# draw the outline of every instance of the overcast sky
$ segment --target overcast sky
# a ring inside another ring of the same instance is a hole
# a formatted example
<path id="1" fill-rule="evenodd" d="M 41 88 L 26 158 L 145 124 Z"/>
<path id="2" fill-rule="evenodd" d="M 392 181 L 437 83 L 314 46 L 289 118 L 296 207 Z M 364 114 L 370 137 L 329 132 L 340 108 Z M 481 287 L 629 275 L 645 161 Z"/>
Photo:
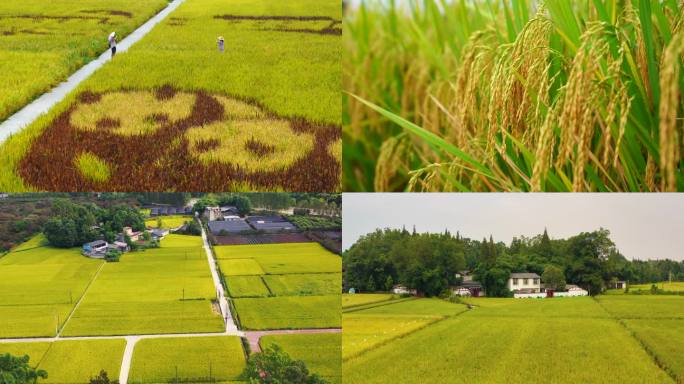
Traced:
<path id="1" fill-rule="evenodd" d="M 410 231 L 414 223 L 418 232 L 442 232 L 447 227 L 454 235 L 458 230 L 464 236 L 479 240 L 492 234 L 495 241 L 503 241 L 508 244 L 514 236 L 533 236 L 543 232 L 545 226 L 551 238 L 563 238 L 602 227 L 611 230 L 611 238 L 623 255 L 631 259 L 661 259 L 665 258 L 684 260 L 684 194 L 651 193 L 647 194 L 619 194 L 615 193 L 589 194 L 479 193 L 344 193 L 343 198 L 343 245 L 346 250 L 362 235 L 380 228 L 401 228 L 404 224 Z"/>

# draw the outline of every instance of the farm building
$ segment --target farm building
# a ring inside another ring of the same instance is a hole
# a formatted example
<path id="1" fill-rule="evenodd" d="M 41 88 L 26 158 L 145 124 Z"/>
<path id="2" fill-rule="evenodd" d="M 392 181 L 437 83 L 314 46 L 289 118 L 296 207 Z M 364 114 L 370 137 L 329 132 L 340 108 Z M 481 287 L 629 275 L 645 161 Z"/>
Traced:
<path id="1" fill-rule="evenodd" d="M 511 274 L 508 280 L 507 286 L 509 290 L 515 293 L 541 293 L 541 279 L 539 275 L 535 273 L 511 273 Z"/>
<path id="2" fill-rule="evenodd" d="M 150 216 L 156 216 L 175 215 L 192 214 L 192 207 L 150 207 Z"/>
<path id="3" fill-rule="evenodd" d="M 611 281 L 613 282 L 608 282 L 607 287 L 609 289 L 625 289 L 627 286 L 627 282 L 623 281 Z"/>
<path id="4" fill-rule="evenodd" d="M 218 235 L 223 232 L 230 233 L 238 233 L 253 230 L 251 226 L 246 222 L 242 219 L 237 220 L 221 221 L 209 221 L 208 225 L 210 232 L 214 235 Z"/>
<path id="5" fill-rule="evenodd" d="M 140 240 L 144 232 L 140 231 L 135 231 L 130 227 L 124 227 L 123 229 L 123 233 L 117 235 L 117 241 L 125 242 L 125 236 L 129 237 L 131 241 L 136 241 Z"/>
<path id="6" fill-rule="evenodd" d="M 171 232 L 167 229 L 154 228 L 149 231 L 151 236 L 153 240 L 157 240 L 158 241 L 162 239 Z"/>
<path id="7" fill-rule="evenodd" d="M 418 292 L 414 289 L 408 289 L 406 286 L 398 284 L 399 285 L 394 285 L 393 290 L 392 288 L 392 293 L 397 294 L 409 294 L 414 295 Z"/>
<path id="8" fill-rule="evenodd" d="M 281 216 L 251 216 L 246 219 L 248 223 L 252 225 L 255 229 L 268 232 L 287 231 L 295 230 L 296 228 L 294 225 L 286 220 Z"/>
<path id="9" fill-rule="evenodd" d="M 452 288 L 453 294 L 461 296 L 467 296 L 478 297 L 483 296 L 483 289 L 481 284 L 477 281 L 472 280 L 472 276 L 469 280 L 464 280 L 459 286 Z"/>
<path id="10" fill-rule="evenodd" d="M 238 215 L 239 211 L 237 207 L 233 206 L 224 206 L 220 207 L 220 209 L 221 213 L 225 216 L 226 215 Z"/>
<path id="11" fill-rule="evenodd" d="M 219 220 L 223 220 L 224 217 L 222 212 L 221 211 L 221 207 L 215 206 L 211 206 L 213 207 L 206 207 L 204 213 L 203 211 L 203 216 L 210 222 L 216 221 Z"/>
<path id="12" fill-rule="evenodd" d="M 84 244 L 82 248 L 82 253 L 86 256 L 93 258 L 104 258 L 108 250 L 116 250 L 122 252 L 128 252 L 130 249 L 128 245 L 124 242 L 115 241 L 114 243 L 109 243 L 103 240 L 95 240 L 95 241 Z"/>

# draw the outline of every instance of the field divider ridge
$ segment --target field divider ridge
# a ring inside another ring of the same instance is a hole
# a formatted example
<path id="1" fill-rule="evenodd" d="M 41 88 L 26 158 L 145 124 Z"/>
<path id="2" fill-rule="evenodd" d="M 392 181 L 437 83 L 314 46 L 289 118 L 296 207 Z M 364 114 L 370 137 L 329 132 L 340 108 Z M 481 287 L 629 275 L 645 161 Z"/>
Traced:
<path id="1" fill-rule="evenodd" d="M 7 138 L 31 124 L 42 115 L 46 114 L 50 109 L 60 102 L 81 83 L 89 77 L 111 59 L 109 48 L 97 58 L 91 61 L 69 76 L 67 80 L 61 83 L 51 90 L 45 93 L 7 118 L 4 122 L 0 123 L 0 143 L 4 142 Z M 146 35 L 160 22 L 186 0 L 172 0 L 167 6 L 136 29 L 117 44 L 117 53 L 123 53 Z"/>
<path id="2" fill-rule="evenodd" d="M 378 307 L 395 304 L 418 299 L 417 297 L 409 297 L 410 298 L 384 300 L 379 302 L 358 305 L 345 308 L 341 308 L 343 313 L 348 313 L 360 311 L 373 308 Z"/>
<path id="3" fill-rule="evenodd" d="M 679 378 L 677 374 L 659 358 L 656 352 L 652 350 L 644 340 L 637 335 L 635 331 L 628 326 L 624 321 L 624 319 L 619 318 L 611 313 L 596 297 L 592 296 L 592 298 L 597 304 L 600 307 L 607 313 L 609 317 L 618 323 L 642 348 L 651 358 L 656 365 L 677 383 L 684 383 L 684 378 Z"/>
<path id="4" fill-rule="evenodd" d="M 102 269 L 103 269 L 107 262 L 103 262 L 98 269 L 84 290 L 82 294 L 72 309 L 68 316 L 64 322 L 61 327 L 59 327 L 58 331 L 55 337 L 56 339 L 60 338 L 62 332 L 72 317 L 82 301 L 85 297 L 90 288 L 99 275 Z"/>

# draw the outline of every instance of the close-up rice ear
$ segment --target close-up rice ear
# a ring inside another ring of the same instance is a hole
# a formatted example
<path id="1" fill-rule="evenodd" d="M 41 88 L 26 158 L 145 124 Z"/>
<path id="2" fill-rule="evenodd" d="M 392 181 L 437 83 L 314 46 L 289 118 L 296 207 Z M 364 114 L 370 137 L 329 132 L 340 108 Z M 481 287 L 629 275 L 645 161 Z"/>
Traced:
<path id="1" fill-rule="evenodd" d="M 682 161 L 684 106 L 680 91 L 684 83 L 682 71 L 682 5 L 674 1 L 633 0 L 627 1 L 506 0 L 502 1 L 380 1 L 352 1 L 344 17 L 343 93 L 345 146 L 343 187 L 351 191 L 644 191 L 683 191 Z M 401 135 L 405 135 L 406 148 L 394 167 L 385 167 L 387 144 Z M 458 151 L 444 150 L 453 145 Z"/>

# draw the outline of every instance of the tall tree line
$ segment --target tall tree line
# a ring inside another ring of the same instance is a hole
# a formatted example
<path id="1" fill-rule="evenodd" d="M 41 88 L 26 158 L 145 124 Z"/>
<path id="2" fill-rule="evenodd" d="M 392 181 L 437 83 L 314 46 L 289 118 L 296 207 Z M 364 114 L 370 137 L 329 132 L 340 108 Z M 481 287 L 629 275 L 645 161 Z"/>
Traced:
<path id="1" fill-rule="evenodd" d="M 611 280 L 624 280 L 633 283 L 646 283 L 670 279 L 684 281 L 684 263 L 671 260 L 629 260 L 619 252 L 606 229 L 584 232 L 566 239 L 551 239 L 546 231 L 534 237 L 515 237 L 510 244 L 495 242 L 492 237 L 476 240 L 449 233 L 433 234 L 410 232 L 405 229 L 379 229 L 362 237 L 343 254 L 345 281 L 347 287 L 363 291 L 389 290 L 393 284 L 403 284 L 428 296 L 437 295 L 450 286 L 460 283 L 456 275 L 463 270 L 471 271 L 490 296 L 509 296 L 506 284 L 511 272 L 534 272 L 542 276 L 546 268 L 561 272 L 567 283 L 579 285 L 593 294 L 600 293 Z"/>

